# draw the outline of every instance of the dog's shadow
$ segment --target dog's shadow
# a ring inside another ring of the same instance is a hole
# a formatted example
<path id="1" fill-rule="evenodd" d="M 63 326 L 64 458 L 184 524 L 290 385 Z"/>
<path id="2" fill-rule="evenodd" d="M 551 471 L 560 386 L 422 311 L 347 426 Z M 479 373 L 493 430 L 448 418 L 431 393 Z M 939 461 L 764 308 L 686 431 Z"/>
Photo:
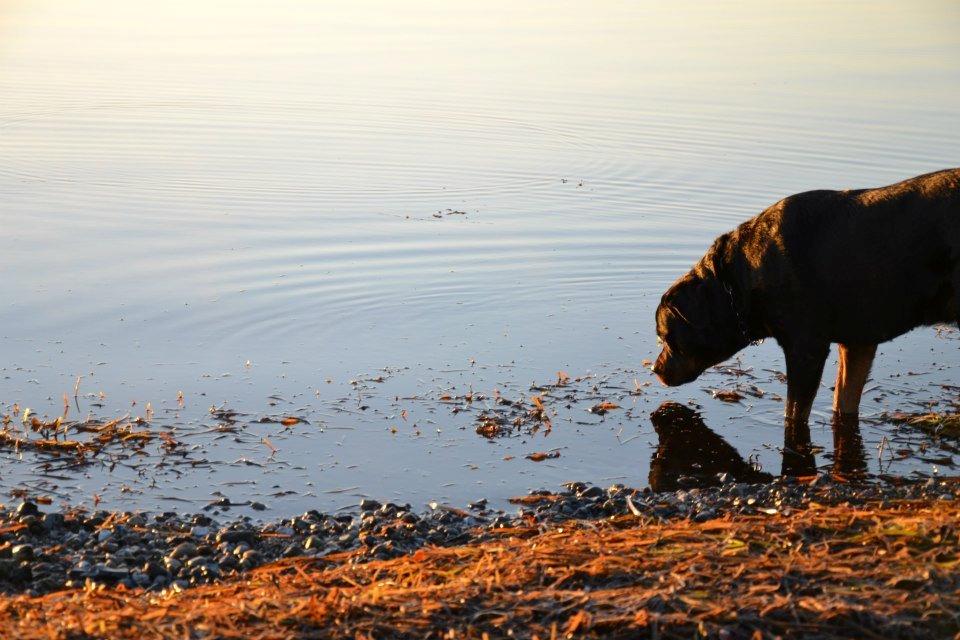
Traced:
<path id="1" fill-rule="evenodd" d="M 682 488 L 713 486 L 727 480 L 750 483 L 771 481 L 774 475 L 763 471 L 743 458 L 736 449 L 707 426 L 698 412 L 684 405 L 673 402 L 665 402 L 651 414 L 651 421 L 658 436 L 658 444 L 650 459 L 649 485 L 655 491 L 672 491 Z M 860 474 L 866 470 L 865 455 L 856 417 L 834 417 L 834 450 L 832 470 L 847 475 Z M 814 475 L 817 470 L 808 430 L 786 432 L 781 475 L 796 476 Z"/>

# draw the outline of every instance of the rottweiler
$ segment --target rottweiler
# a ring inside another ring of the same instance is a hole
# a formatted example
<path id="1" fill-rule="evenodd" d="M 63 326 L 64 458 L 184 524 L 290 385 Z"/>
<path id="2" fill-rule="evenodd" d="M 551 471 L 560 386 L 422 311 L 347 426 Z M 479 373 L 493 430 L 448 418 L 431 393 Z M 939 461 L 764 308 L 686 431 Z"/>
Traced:
<path id="1" fill-rule="evenodd" d="M 833 405 L 836 414 L 858 414 L 861 395 L 878 346 L 918 326 L 960 322 L 960 169 L 945 169 L 879 188 L 848 190 L 816 190 L 789 196 L 716 239 L 702 259 L 663 294 L 656 313 L 656 329 L 662 348 L 652 370 L 666 386 L 690 383 L 709 367 L 724 361 L 754 341 L 774 337 L 785 353 L 788 393 L 784 416 L 787 426 L 807 423 L 832 342 L 839 344 L 839 363 Z"/>

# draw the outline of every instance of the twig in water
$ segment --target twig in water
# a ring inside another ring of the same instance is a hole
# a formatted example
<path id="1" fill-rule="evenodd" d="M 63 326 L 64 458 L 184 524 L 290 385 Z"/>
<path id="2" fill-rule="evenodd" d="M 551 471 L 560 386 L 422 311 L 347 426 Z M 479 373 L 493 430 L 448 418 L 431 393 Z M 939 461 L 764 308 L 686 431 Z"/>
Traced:
<path id="1" fill-rule="evenodd" d="M 882 458 L 883 452 L 888 444 L 887 436 L 883 436 L 880 442 L 877 447 L 878 451 L 878 464 L 882 472 Z"/>
<path id="2" fill-rule="evenodd" d="M 78 397 L 79 395 L 79 389 L 81 381 L 83 376 L 82 375 L 78 375 L 75 385 L 74 392 L 74 396 L 75 403 L 77 407 L 78 413 L 80 410 Z"/>

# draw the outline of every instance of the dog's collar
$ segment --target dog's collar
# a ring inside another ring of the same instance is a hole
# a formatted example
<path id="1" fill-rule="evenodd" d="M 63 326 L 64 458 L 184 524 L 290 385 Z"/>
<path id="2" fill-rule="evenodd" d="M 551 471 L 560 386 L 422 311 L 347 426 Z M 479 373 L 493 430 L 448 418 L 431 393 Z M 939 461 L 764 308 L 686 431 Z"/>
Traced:
<path id="1" fill-rule="evenodd" d="M 739 331 L 744 342 L 758 344 L 762 343 L 763 339 L 753 340 L 750 336 L 747 324 L 741 313 L 736 301 L 732 287 L 727 282 L 723 282 L 723 287 L 727 294 L 731 306 L 737 321 Z"/>

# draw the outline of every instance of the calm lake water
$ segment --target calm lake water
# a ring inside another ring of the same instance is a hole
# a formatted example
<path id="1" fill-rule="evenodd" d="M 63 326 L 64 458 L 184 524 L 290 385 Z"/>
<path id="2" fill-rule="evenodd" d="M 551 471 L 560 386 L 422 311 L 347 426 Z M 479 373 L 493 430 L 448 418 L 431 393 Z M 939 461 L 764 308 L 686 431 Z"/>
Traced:
<path id="1" fill-rule="evenodd" d="M 0 6 L 0 350 L 0 402 L 55 417 L 80 376 L 79 411 L 111 418 L 154 408 L 154 425 L 175 429 L 200 463 L 145 471 L 118 457 L 75 471 L 51 471 L 30 454 L 2 453 L 0 495 L 20 487 L 65 501 L 127 508 L 196 509 L 218 496 L 264 502 L 272 515 L 348 505 L 364 494 L 416 504 L 504 498 L 571 479 L 645 486 L 656 435 L 647 415 L 665 400 L 700 403 L 709 426 L 746 457 L 777 473 L 781 440 L 781 354 L 772 342 L 743 352 L 740 364 L 768 394 L 733 405 L 714 400 L 708 391 L 738 382 L 716 371 L 679 390 L 644 385 L 639 396 L 624 392 L 654 380 L 640 363 L 656 354 L 653 313 L 661 292 L 696 260 L 715 237 L 789 193 L 811 189 L 875 186 L 960 163 L 960 6 L 952 2 L 589 2 L 270 2 L 20 1 Z M 439 398 L 472 392 L 529 398 L 531 383 L 550 383 L 560 370 L 605 381 L 592 395 L 623 405 L 603 418 L 557 402 L 552 432 L 488 442 L 473 431 L 475 415 Z M 957 394 L 941 385 L 960 384 L 957 334 L 924 328 L 883 346 L 865 404 L 869 417 Z M 900 474 L 937 473 L 955 460 L 879 423 L 862 427 L 870 469 Z M 818 396 L 814 440 L 825 448 L 816 461 L 830 464 L 829 390 Z M 220 433 L 211 405 L 244 412 L 236 433 Z M 287 428 L 257 418 L 295 414 L 310 421 Z M 525 454 L 555 449 L 562 457 L 534 463 Z"/>

